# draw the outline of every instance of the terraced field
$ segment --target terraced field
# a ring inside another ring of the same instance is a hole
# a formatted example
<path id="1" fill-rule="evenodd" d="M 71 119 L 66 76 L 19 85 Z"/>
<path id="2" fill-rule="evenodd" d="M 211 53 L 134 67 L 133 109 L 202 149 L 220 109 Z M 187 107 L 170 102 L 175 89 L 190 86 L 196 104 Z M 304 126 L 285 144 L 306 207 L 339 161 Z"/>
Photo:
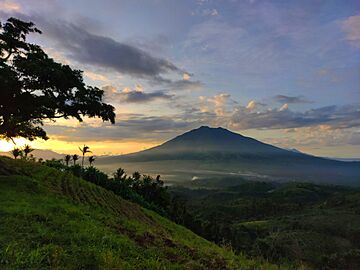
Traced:
<path id="1" fill-rule="evenodd" d="M 135 204 L 129 202 L 104 189 L 63 172 L 34 163 L 0 158 L 0 269 L 7 269 L 289 269 L 268 264 L 260 260 L 252 260 L 234 254 L 231 250 L 219 247 L 201 238 L 185 228 Z"/>

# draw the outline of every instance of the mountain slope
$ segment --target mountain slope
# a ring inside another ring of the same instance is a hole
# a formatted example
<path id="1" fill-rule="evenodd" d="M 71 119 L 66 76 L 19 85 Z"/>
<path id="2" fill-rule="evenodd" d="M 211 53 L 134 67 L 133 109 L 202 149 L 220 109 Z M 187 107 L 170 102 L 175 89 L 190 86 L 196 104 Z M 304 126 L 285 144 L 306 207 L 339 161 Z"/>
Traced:
<path id="1" fill-rule="evenodd" d="M 222 128 L 211 128 L 203 126 L 183 134 L 156 147 L 136 153 L 120 156 L 107 157 L 98 159 L 97 164 L 101 165 L 118 164 L 124 166 L 132 162 L 142 162 L 146 172 L 147 165 L 162 174 L 177 175 L 181 172 L 212 171 L 216 173 L 222 172 L 247 178 L 249 174 L 261 176 L 262 180 L 267 179 L 285 181 L 309 181 L 321 183 L 326 183 L 350 185 L 360 185 L 360 162 L 345 162 L 312 156 L 299 152 L 282 149 L 230 131 Z M 194 172 L 192 176 L 187 176 L 189 180 L 193 178 Z"/>
<path id="2" fill-rule="evenodd" d="M 137 158 L 141 157 L 164 158 L 170 158 L 189 155 L 198 155 L 198 157 L 207 156 L 212 153 L 221 153 L 231 155 L 289 155 L 296 156 L 293 152 L 289 151 L 270 145 L 261 142 L 249 137 L 246 137 L 222 128 L 212 128 L 205 126 L 187 132 L 170 140 L 159 146 L 133 154 L 127 155 L 127 157 L 133 157 Z"/>
<path id="3" fill-rule="evenodd" d="M 236 256 L 228 250 L 223 249 L 203 239 L 181 226 L 177 225 L 162 217 L 133 203 L 126 201 L 106 190 L 68 174 L 35 163 L 12 160 L 4 157 L 0 159 L 0 269 L 7 269 L 279 269 L 270 265 Z"/>

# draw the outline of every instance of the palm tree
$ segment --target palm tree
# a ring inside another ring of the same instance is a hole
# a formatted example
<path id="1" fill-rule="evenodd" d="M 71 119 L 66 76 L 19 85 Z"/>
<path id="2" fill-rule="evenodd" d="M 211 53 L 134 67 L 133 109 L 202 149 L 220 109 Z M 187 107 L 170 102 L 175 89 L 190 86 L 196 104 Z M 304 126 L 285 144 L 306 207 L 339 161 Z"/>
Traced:
<path id="1" fill-rule="evenodd" d="M 66 164 L 66 166 L 68 166 L 71 159 L 71 155 L 66 155 L 64 159 Z"/>
<path id="2" fill-rule="evenodd" d="M 79 158 L 80 157 L 76 154 L 75 153 L 72 157 L 72 159 L 74 163 L 75 166 L 76 164 L 76 162 Z"/>
<path id="3" fill-rule="evenodd" d="M 92 166 L 92 164 L 95 160 L 96 158 L 94 156 L 90 156 L 88 159 L 90 166 Z"/>
<path id="4" fill-rule="evenodd" d="M 116 172 L 114 174 L 114 178 L 118 180 L 120 180 L 124 178 L 126 178 L 125 170 L 121 168 L 118 168 Z"/>
<path id="5" fill-rule="evenodd" d="M 23 150 L 25 159 L 27 159 L 28 154 L 29 154 L 33 151 L 35 150 L 33 149 L 28 145 L 25 145 L 24 149 Z"/>
<path id="6" fill-rule="evenodd" d="M 22 150 L 21 150 L 18 148 L 14 148 L 11 152 L 14 157 L 14 159 L 17 159 L 17 157 L 21 156 Z"/>
<path id="7" fill-rule="evenodd" d="M 86 153 L 90 153 L 92 152 L 88 149 L 91 147 L 84 145 L 83 148 L 79 147 L 79 149 L 82 153 L 82 168 L 84 165 L 84 161 L 85 155 Z"/>

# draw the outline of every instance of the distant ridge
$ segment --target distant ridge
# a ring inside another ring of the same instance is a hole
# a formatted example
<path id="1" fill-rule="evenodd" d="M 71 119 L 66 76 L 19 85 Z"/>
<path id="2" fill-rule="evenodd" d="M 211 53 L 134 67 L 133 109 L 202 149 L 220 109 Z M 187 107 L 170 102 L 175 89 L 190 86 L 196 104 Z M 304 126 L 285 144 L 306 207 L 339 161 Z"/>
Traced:
<path id="1" fill-rule="evenodd" d="M 66 154 L 60 154 L 54 151 L 50 150 L 39 149 L 35 149 L 31 154 L 33 154 L 33 156 L 37 158 L 41 158 L 45 160 L 56 158 L 54 159 L 63 159 L 65 155 Z M 12 157 L 12 154 L 9 152 L 0 152 L 0 155 L 5 156 Z"/>

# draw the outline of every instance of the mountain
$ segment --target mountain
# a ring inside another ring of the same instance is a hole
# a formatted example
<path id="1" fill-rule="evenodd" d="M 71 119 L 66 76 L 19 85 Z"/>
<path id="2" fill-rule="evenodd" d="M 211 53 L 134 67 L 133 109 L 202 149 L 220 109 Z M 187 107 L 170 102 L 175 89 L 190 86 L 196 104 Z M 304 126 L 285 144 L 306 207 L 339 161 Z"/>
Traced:
<path id="1" fill-rule="evenodd" d="M 306 158 L 307 159 L 311 157 L 298 151 L 284 149 L 264 143 L 252 138 L 241 135 L 220 127 L 216 128 L 211 128 L 207 126 L 200 126 L 202 127 L 187 132 L 168 141 L 159 146 L 136 153 L 127 155 L 123 157 L 131 160 L 166 159 L 223 159 L 251 159 L 249 158 L 265 159 L 269 158 L 286 159 L 290 157 L 299 160 Z"/>
<path id="2" fill-rule="evenodd" d="M 229 175 L 256 180 L 303 181 L 308 181 L 322 183 L 353 185 L 360 185 L 360 162 L 345 162 L 312 156 L 296 151 L 283 149 L 230 131 L 221 127 L 213 128 L 204 126 L 187 132 L 153 148 L 139 152 L 126 155 L 109 157 L 98 159 L 97 165 L 109 167 L 119 165 L 132 169 L 139 168 L 139 164 L 130 166 L 134 163 L 141 163 L 145 171 L 151 173 L 163 173 L 179 181 L 189 179 L 197 179 L 207 177 L 211 174 Z"/>
<path id="3" fill-rule="evenodd" d="M 222 248 L 200 237 L 189 230 L 151 211 L 125 200 L 111 192 L 67 173 L 32 162 L 0 157 L 0 269 L 140 269 L 271 269 L 289 269 L 271 265 L 260 260 L 247 259 L 242 255 L 236 255 L 229 249 Z"/>

